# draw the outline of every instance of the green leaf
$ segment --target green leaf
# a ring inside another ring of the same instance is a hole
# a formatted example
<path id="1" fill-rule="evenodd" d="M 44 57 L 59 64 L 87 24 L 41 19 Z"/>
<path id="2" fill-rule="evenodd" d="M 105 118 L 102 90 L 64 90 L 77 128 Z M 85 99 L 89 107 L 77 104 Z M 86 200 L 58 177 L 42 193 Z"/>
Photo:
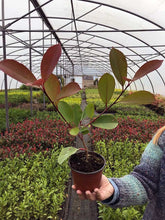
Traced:
<path id="1" fill-rule="evenodd" d="M 93 118 L 95 110 L 94 108 L 94 104 L 93 103 L 89 103 L 89 105 L 88 103 L 85 109 L 85 110 L 87 117 L 92 118 Z"/>
<path id="2" fill-rule="evenodd" d="M 139 91 L 135 92 L 130 95 L 126 96 L 121 100 L 119 101 L 120 103 L 133 104 L 149 104 L 154 102 L 155 100 L 155 96 L 151 93 L 147 91 Z"/>
<path id="3" fill-rule="evenodd" d="M 95 110 L 94 109 L 94 104 L 92 103 L 88 103 L 90 104 L 87 104 L 84 110 L 82 115 L 82 119 L 87 118 L 92 118 L 94 115 Z"/>
<path id="4" fill-rule="evenodd" d="M 75 127 L 69 130 L 70 135 L 74 136 L 78 135 L 79 131 L 79 128 L 77 127 Z"/>
<path id="5" fill-rule="evenodd" d="M 151 60 L 153 61 L 149 61 L 145 63 L 145 64 L 140 67 L 140 68 L 136 73 L 132 80 L 134 81 L 142 77 L 155 70 L 159 68 L 161 65 L 163 61 L 161 60 Z"/>
<path id="6" fill-rule="evenodd" d="M 73 154 L 77 152 L 79 150 L 77 148 L 71 147 L 65 147 L 67 148 L 63 148 L 58 157 L 58 163 L 61 164 Z"/>
<path id="7" fill-rule="evenodd" d="M 98 89 L 100 97 L 105 104 L 107 105 L 112 96 L 114 92 L 115 86 L 115 81 L 113 76 L 107 73 L 105 73 L 100 79 L 98 83 Z"/>
<path id="8" fill-rule="evenodd" d="M 75 105 L 72 105 L 73 113 L 73 119 L 75 126 L 78 126 L 80 122 L 82 113 L 81 107 L 77 104 L 73 104 Z"/>
<path id="9" fill-rule="evenodd" d="M 124 86 L 125 82 L 125 78 L 127 77 L 127 63 L 125 55 L 120 51 L 114 48 L 112 48 L 110 52 L 110 62 L 112 70 L 116 78 L 121 85 Z"/>
<path id="10" fill-rule="evenodd" d="M 114 129 L 118 124 L 118 123 L 116 119 L 113 115 L 109 114 L 105 114 L 103 115 L 102 115 L 98 118 L 92 123 L 93 126 L 98 127 L 104 129 Z"/>
<path id="11" fill-rule="evenodd" d="M 0 63 L 0 70 L 1 70 L 6 74 L 18 81 L 24 83 L 24 84 L 31 83 L 37 80 L 31 71 L 26 67 L 22 64 L 14 60 L 8 59 L 4 60 L 3 59 Z"/>
<path id="12" fill-rule="evenodd" d="M 68 123 L 74 122 L 73 121 L 73 110 L 71 106 L 67 103 L 63 101 L 60 101 L 58 104 L 58 109 Z"/>
<path id="13" fill-rule="evenodd" d="M 51 100 L 52 102 L 56 102 L 56 98 L 57 96 L 60 92 L 60 83 L 57 77 L 58 76 L 56 76 L 53 74 L 52 73 L 44 84 L 44 87 L 46 92 L 48 96 Z"/>

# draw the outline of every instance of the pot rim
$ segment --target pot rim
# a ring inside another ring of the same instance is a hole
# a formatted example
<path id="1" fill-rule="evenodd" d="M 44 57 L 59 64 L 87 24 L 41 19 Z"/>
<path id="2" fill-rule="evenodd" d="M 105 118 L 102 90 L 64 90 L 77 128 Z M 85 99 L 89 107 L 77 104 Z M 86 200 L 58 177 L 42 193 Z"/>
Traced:
<path id="1" fill-rule="evenodd" d="M 72 156 L 73 155 L 78 154 L 83 152 L 85 151 L 80 151 L 82 152 L 78 152 L 74 154 L 73 154 L 69 157 L 69 161 L 68 162 L 69 166 L 73 172 L 74 171 L 77 172 L 77 173 L 86 175 L 93 174 L 97 173 L 103 170 L 106 164 L 105 158 L 100 154 L 93 151 L 89 151 L 89 153 L 93 153 L 100 156 L 103 160 L 103 164 L 104 163 L 102 167 L 98 170 L 90 172 L 87 172 L 79 171 L 71 167 L 70 160 Z"/>

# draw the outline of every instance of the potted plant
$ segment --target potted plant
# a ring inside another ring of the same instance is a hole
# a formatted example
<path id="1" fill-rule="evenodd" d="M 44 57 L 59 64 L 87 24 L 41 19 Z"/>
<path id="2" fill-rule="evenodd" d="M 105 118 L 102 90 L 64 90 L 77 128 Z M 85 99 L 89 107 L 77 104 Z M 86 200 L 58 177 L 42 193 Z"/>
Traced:
<path id="1" fill-rule="evenodd" d="M 61 48 L 60 44 L 49 47 L 42 59 L 41 66 L 41 79 L 37 80 L 31 71 L 22 64 L 14 60 L 7 59 L 0 62 L 0 69 L 8 75 L 26 85 L 40 88 L 49 99 L 53 105 L 55 110 L 59 113 L 61 117 L 69 126 L 69 131 L 70 135 L 78 136 L 83 144 L 83 148 L 79 149 L 74 147 L 63 148 L 59 156 L 58 161 L 60 163 L 69 158 L 69 164 L 72 170 L 75 185 L 81 190 L 83 191 L 88 189 L 92 191 L 95 187 L 99 187 L 100 180 L 105 161 L 103 157 L 94 152 L 89 151 L 84 140 L 84 135 L 90 133 L 90 127 L 93 126 L 105 129 L 114 129 L 118 124 L 116 118 L 111 114 L 106 113 L 111 107 L 117 103 L 142 104 L 147 104 L 152 103 L 155 99 L 153 94 L 147 91 L 138 91 L 125 96 L 123 96 L 124 92 L 128 89 L 133 82 L 148 74 L 148 73 L 157 69 L 161 66 L 162 62 L 161 60 L 152 60 L 147 62 L 139 68 L 132 79 L 127 78 L 127 63 L 126 58 L 122 52 L 114 48 L 112 48 L 109 55 L 111 68 L 114 76 L 108 73 L 103 74 L 98 83 L 98 91 L 101 99 L 105 105 L 105 109 L 99 114 L 95 114 L 94 103 L 88 103 L 83 111 L 80 106 L 81 105 L 76 104 L 72 107 L 61 99 L 72 95 L 81 90 L 80 86 L 75 82 L 71 82 L 61 88 L 60 82 L 55 74 L 52 73 L 61 55 Z M 122 88 L 121 92 L 115 100 L 110 103 L 112 97 L 115 90 L 115 79 L 119 82 Z M 85 125 L 83 122 L 87 118 L 89 119 Z M 87 177 L 84 184 L 83 182 L 85 177 Z"/>

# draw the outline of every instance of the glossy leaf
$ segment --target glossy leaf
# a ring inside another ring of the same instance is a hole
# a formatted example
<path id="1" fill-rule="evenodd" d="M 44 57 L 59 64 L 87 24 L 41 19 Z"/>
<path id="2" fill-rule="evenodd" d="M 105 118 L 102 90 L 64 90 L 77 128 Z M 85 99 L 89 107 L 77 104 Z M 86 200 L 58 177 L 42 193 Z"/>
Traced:
<path id="1" fill-rule="evenodd" d="M 60 101 L 58 104 L 58 109 L 68 123 L 74 122 L 73 121 L 73 110 L 71 106 L 67 103 L 63 101 Z"/>
<path id="2" fill-rule="evenodd" d="M 57 77 L 58 76 L 56 76 L 52 74 L 51 74 L 47 80 L 44 84 L 44 86 L 46 93 L 51 100 L 52 102 L 56 103 L 56 100 L 57 96 L 60 92 L 60 83 Z"/>
<path id="3" fill-rule="evenodd" d="M 72 82 L 63 87 L 59 94 L 58 93 L 57 99 L 59 100 L 63 98 L 68 97 L 75 94 L 81 90 L 80 86 L 76 83 L 74 82 Z"/>
<path id="4" fill-rule="evenodd" d="M 75 126 L 78 126 L 80 122 L 81 118 L 82 112 L 80 105 L 76 104 L 74 104 L 73 106 L 72 104 L 73 114 L 73 119 Z"/>
<path id="5" fill-rule="evenodd" d="M 51 74 L 52 74 L 55 67 L 56 66 L 61 55 L 61 48 L 60 44 L 55 44 L 57 45 L 54 45 L 49 48 L 48 49 L 44 55 L 41 63 L 41 74 L 42 78 L 44 81 L 45 82 Z"/>
<path id="6" fill-rule="evenodd" d="M 112 48 L 110 52 L 110 62 L 112 70 L 116 78 L 121 85 L 124 86 L 125 82 L 125 78 L 127 77 L 127 62 L 124 54 L 120 51 L 114 48 Z"/>
<path id="7" fill-rule="evenodd" d="M 139 91 L 135 92 L 129 95 L 124 97 L 121 101 L 119 101 L 120 103 L 133 104 L 149 104 L 154 102 L 155 100 L 155 96 L 151 93 L 147 91 Z"/>
<path id="8" fill-rule="evenodd" d="M 100 97 L 105 104 L 107 105 L 111 98 L 114 92 L 115 86 L 115 81 L 113 76 L 107 73 L 105 73 L 100 79 L 98 83 L 98 90 Z"/>
<path id="9" fill-rule="evenodd" d="M 93 118 L 95 112 L 94 105 L 93 103 L 89 103 L 89 105 L 88 103 L 85 109 L 86 114 L 90 119 Z"/>
<path id="10" fill-rule="evenodd" d="M 84 110 L 82 115 L 82 119 L 88 118 L 92 118 L 94 115 L 95 110 L 94 109 L 94 104 L 92 103 L 88 103 L 90 104 L 87 104 Z"/>
<path id="11" fill-rule="evenodd" d="M 58 157 L 58 163 L 61 164 L 70 157 L 70 156 L 78 151 L 78 149 L 73 147 L 65 147 L 67 148 L 63 148 L 60 153 Z"/>
<path id="12" fill-rule="evenodd" d="M 118 124 L 118 123 L 116 119 L 113 115 L 109 114 L 105 114 L 103 115 L 102 115 L 98 118 L 92 123 L 93 126 L 98 127 L 104 129 L 114 129 Z"/>
<path id="13" fill-rule="evenodd" d="M 0 64 L 0 70 L 1 70 L 8 75 L 16 80 L 18 80 L 20 82 L 25 83 L 23 84 L 31 83 L 37 80 L 36 78 L 30 70 L 22 64 L 14 60 L 8 59 L 1 61 Z"/>
<path id="14" fill-rule="evenodd" d="M 133 82 L 134 81 L 142 77 L 155 70 L 159 68 L 161 65 L 163 61 L 161 60 L 151 60 L 153 61 L 149 61 L 145 63 L 145 64 L 141 66 L 139 70 L 138 70 L 133 78 Z"/>
<path id="15" fill-rule="evenodd" d="M 75 127 L 69 130 L 70 135 L 74 136 L 78 135 L 79 131 L 79 128 L 77 127 Z"/>

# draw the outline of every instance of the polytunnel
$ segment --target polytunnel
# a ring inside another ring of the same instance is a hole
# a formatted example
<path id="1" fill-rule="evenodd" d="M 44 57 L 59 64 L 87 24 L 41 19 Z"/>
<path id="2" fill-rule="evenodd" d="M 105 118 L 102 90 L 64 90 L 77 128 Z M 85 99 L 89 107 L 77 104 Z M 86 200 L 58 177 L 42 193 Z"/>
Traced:
<path id="1" fill-rule="evenodd" d="M 109 73 L 113 75 L 109 59 L 109 54 L 112 48 L 120 50 L 126 57 L 128 65 L 128 78 L 132 79 L 135 74 L 140 67 L 147 62 L 155 59 L 164 61 L 159 68 L 133 82 L 128 90 L 135 91 L 144 90 L 156 94 L 165 95 L 165 0 L 159 0 L 73 0 L 0 0 L 0 61 L 7 59 L 12 59 L 24 64 L 39 80 L 41 71 L 40 69 L 42 58 L 44 54 L 50 46 L 57 44 L 61 44 L 62 53 L 58 62 L 54 70 L 53 74 L 64 78 L 66 84 L 75 81 L 83 88 L 83 78 L 92 78 L 93 81 L 100 78 L 105 73 Z M 69 178 L 67 197 L 65 205 L 65 216 L 69 215 L 71 218 L 63 218 L 64 220 L 77 219 L 81 220 L 88 219 L 97 219 L 98 208 L 95 203 L 91 203 L 88 199 L 85 203 L 80 202 L 71 188 L 71 182 Z M 5 130 L 2 135 L 10 131 L 9 126 L 9 111 L 8 95 L 10 90 L 19 88 L 22 84 L 0 71 L 0 89 L 4 94 L 5 103 L 3 106 L 6 116 L 5 120 L 6 124 Z M 130 133 L 135 136 L 135 140 L 144 133 L 151 135 L 150 129 L 153 128 L 153 124 L 140 125 L 143 130 L 136 130 L 136 125 L 128 128 L 122 127 L 121 137 L 125 131 L 125 138 Z M 42 134 L 37 134 L 39 142 L 46 130 L 50 133 L 54 133 L 48 129 L 44 129 Z M 30 86 L 30 95 L 31 101 L 30 105 L 32 114 L 32 98 L 33 90 Z M 60 135 L 64 133 L 64 140 L 66 135 L 63 131 L 54 138 L 52 142 L 59 137 L 62 139 Z M 74 137 L 74 143 L 78 149 L 79 139 Z M 83 134 L 83 129 L 79 130 L 82 126 L 81 122 L 77 127 L 79 132 Z M 116 89 L 121 89 L 121 85 L 115 80 Z M 81 219 L 75 215 L 81 211 Z M 89 123 L 85 128 L 84 133 L 88 131 Z M 118 148 L 116 148 L 120 155 L 128 155 L 125 153 L 120 153 Z M 47 149 L 47 135 L 44 143 Z M 50 194 L 56 194 L 58 190 L 56 191 L 51 191 Z M 49 215 L 49 219 L 57 219 Z M 149 114 L 149 124 L 152 120 Z M 10 191 L 11 185 L 7 183 L 8 187 Z M 15 205 L 20 200 L 14 200 Z M 84 217 L 86 213 L 92 216 Z M 112 165 L 113 170 L 115 166 L 115 161 Z M 15 139 L 17 135 L 10 135 Z M 24 144 L 31 147 L 28 142 Z M 124 163 L 130 159 L 125 158 Z M 107 157 L 109 160 L 108 149 L 107 151 Z M 126 163 L 122 166 L 125 170 Z M 6 180 L 12 179 L 5 176 Z M 87 143 L 91 142 L 87 137 Z M 93 115 L 95 110 L 93 105 Z M 10 146 L 15 147 L 15 143 Z M 6 149 L 10 152 L 10 147 Z M 86 204 L 81 209 L 82 204 Z M 28 206 L 23 210 L 28 210 Z M 157 114 L 154 119 L 159 117 Z M 159 125 L 156 120 L 155 124 Z M 24 133 L 29 134 L 23 131 L 21 135 Z M 82 118 L 86 116 L 82 114 Z M 2 143 L 0 135 L 0 143 Z M 109 161 L 109 169 L 111 165 Z M 161 123 L 164 123 L 162 118 Z M 134 161 L 137 155 L 133 158 Z M 7 194 L 6 188 L 4 191 Z M 68 196 L 72 193 L 73 196 Z M 137 121 L 139 121 L 138 115 Z"/>
<path id="2" fill-rule="evenodd" d="M 0 38 L 0 60 L 7 59 L 14 59 L 23 64 L 33 72 L 37 78 L 39 77 L 41 60 L 44 53 L 50 46 L 55 44 L 60 43 L 62 47 L 62 54 L 58 63 L 54 71 L 55 75 L 62 75 L 68 83 L 74 78 L 82 87 L 82 76 L 88 76 L 92 75 L 94 80 L 106 72 L 111 73 L 109 58 L 109 53 L 112 47 L 118 49 L 125 54 L 128 64 L 128 74 L 129 78 L 133 77 L 138 68 L 148 61 L 154 59 L 164 60 L 165 54 L 165 40 L 164 17 L 165 5 L 164 1 L 160 0 L 133 1 L 129 0 L 123 1 L 115 0 L 59 0 L 23 0 L 18 0 L 14 1 L 6 0 L 1 0 L 0 9 L 1 13 Z M 147 90 L 157 94 L 164 94 L 165 78 L 164 72 L 165 66 L 165 62 L 159 69 L 158 69 L 138 80 L 131 85 L 130 90 Z M 20 83 L 1 72 L 0 77 L 0 89 L 6 91 L 6 100 L 7 98 L 7 90 L 13 88 L 20 88 Z M 121 87 L 116 81 L 116 87 Z"/>
<path id="3" fill-rule="evenodd" d="M 85 75 L 91 75 L 96 78 L 107 72 L 111 73 L 109 61 L 109 52 L 112 46 L 122 51 L 126 56 L 128 64 L 128 75 L 131 77 L 140 66 L 145 62 L 154 59 L 159 59 L 164 60 L 165 52 L 165 43 L 164 17 L 165 5 L 164 1 L 159 0 L 141 1 L 143 0 L 133 1 L 128 0 L 124 1 L 103 0 L 102 1 L 82 0 L 51 0 L 47 1 L 43 0 L 27 0 L 23 1 L 19 0 L 14 1 L 6 0 L 1 0 L 1 32 L 0 39 L 1 37 L 0 53 L 1 59 L 14 59 L 26 65 L 38 77 L 40 73 L 40 67 L 41 57 L 48 47 L 59 42 L 62 47 L 62 55 L 54 73 L 64 75 L 66 78 L 77 77 Z M 154 93 L 164 94 L 165 77 L 164 74 L 164 63 L 159 69 L 144 77 L 132 85 L 132 90 L 148 90 Z M 0 78 L 0 88 L 5 89 L 5 80 L 8 89 L 19 87 L 19 83 L 9 78 L 6 80 L 2 72 Z"/>

